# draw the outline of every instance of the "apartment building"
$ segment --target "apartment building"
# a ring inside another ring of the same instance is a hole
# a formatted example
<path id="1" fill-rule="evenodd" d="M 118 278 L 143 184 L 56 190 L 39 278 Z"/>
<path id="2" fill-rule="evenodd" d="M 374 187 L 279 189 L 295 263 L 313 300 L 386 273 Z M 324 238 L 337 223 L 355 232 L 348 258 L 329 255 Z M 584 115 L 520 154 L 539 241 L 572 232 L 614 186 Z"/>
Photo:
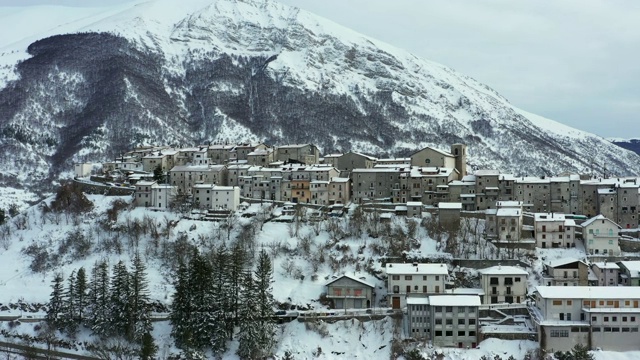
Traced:
<path id="1" fill-rule="evenodd" d="M 355 169 L 366 169 L 374 167 L 377 159 L 375 157 L 351 151 L 338 157 L 335 167 L 340 170 L 345 171 L 351 171 Z"/>
<path id="2" fill-rule="evenodd" d="M 576 225 L 574 219 L 567 219 L 564 214 L 550 213 L 536 213 L 534 216 L 534 234 L 536 241 L 536 246 L 542 248 L 566 248 L 575 247 L 575 233 Z"/>
<path id="3" fill-rule="evenodd" d="M 406 307 L 406 299 L 410 297 L 423 297 L 433 294 L 442 294 L 445 290 L 445 284 L 448 279 L 448 268 L 446 264 L 429 264 L 415 263 L 411 264 L 397 263 L 388 263 L 386 266 L 388 299 L 395 310 Z"/>
<path id="4" fill-rule="evenodd" d="M 544 265 L 543 276 L 543 283 L 548 286 L 588 286 L 588 276 L 589 268 L 586 262 L 575 258 L 562 258 L 550 261 Z"/>
<path id="5" fill-rule="evenodd" d="M 620 226 L 601 214 L 582 222 L 582 234 L 586 251 L 591 255 L 620 255 L 620 250 L 618 240 Z"/>
<path id="6" fill-rule="evenodd" d="M 238 187 L 230 186 L 221 186 L 214 184 L 195 184 L 192 191 L 194 204 L 201 209 L 220 209 L 236 211 L 240 203 L 240 190 Z"/>
<path id="7" fill-rule="evenodd" d="M 276 146 L 275 157 L 274 157 L 276 161 L 289 162 L 295 162 L 308 165 L 319 163 L 319 155 L 320 153 L 318 147 L 312 144 L 292 144 L 288 145 Z"/>
<path id="8" fill-rule="evenodd" d="M 434 295 L 429 297 L 407 299 L 408 328 L 412 337 L 416 339 L 424 339 L 430 341 L 435 346 L 443 347 L 474 348 L 478 342 L 478 311 L 480 304 L 480 298 L 476 295 Z"/>
<path id="9" fill-rule="evenodd" d="M 152 198 L 151 194 L 152 190 L 152 186 L 156 185 L 158 183 L 155 181 L 150 181 L 143 180 L 136 182 L 135 186 L 134 201 L 134 205 L 137 206 L 152 207 Z"/>
<path id="10" fill-rule="evenodd" d="M 528 272 L 520 267 L 510 266 L 503 266 L 499 265 L 479 270 L 481 277 L 481 286 L 485 294 L 482 300 L 482 304 L 517 303 L 525 302 L 527 291 L 527 284 Z"/>
<path id="11" fill-rule="evenodd" d="M 176 196 L 178 194 L 177 187 L 169 184 L 160 184 L 154 183 L 151 187 L 151 207 L 162 209 L 166 209 L 170 207 Z"/>
<path id="12" fill-rule="evenodd" d="M 196 184 L 215 184 L 222 185 L 227 183 L 227 175 L 228 171 L 225 165 L 183 165 L 181 166 L 174 166 L 169 173 L 169 178 L 170 184 L 177 187 L 179 193 L 186 194 L 191 194 L 192 187 Z M 199 155 L 203 155 L 203 153 L 198 153 Z"/>
<path id="13" fill-rule="evenodd" d="M 261 148 L 256 148 L 249 152 L 244 155 L 244 151 L 240 152 L 243 154 L 242 158 L 246 158 L 247 164 L 255 166 L 267 166 L 274 161 L 275 157 L 275 153 L 273 148 L 269 148 L 265 147 L 264 148 L 260 147 Z M 238 154 L 239 157 L 242 154 Z"/>
<path id="14" fill-rule="evenodd" d="M 596 286 L 617 286 L 620 281 L 620 266 L 613 262 L 606 262 L 596 262 L 591 265 L 591 269 L 593 273 L 596 278 Z"/>
<path id="15" fill-rule="evenodd" d="M 640 287 L 617 287 L 603 286 L 599 287 L 579 286 L 575 287 L 553 286 L 537 286 L 535 293 L 535 305 L 531 307 L 531 313 L 538 330 L 538 335 L 541 348 L 548 351 L 568 351 L 577 344 L 582 344 L 591 349 L 599 348 L 605 350 L 623 351 L 640 350 L 639 334 L 640 320 Z"/>
<path id="16" fill-rule="evenodd" d="M 498 201 L 496 204 L 496 209 L 488 209 L 485 213 L 485 227 L 486 237 L 488 240 L 504 242 L 519 241 L 522 236 L 523 214 L 522 207 L 523 203 L 519 201 Z"/>

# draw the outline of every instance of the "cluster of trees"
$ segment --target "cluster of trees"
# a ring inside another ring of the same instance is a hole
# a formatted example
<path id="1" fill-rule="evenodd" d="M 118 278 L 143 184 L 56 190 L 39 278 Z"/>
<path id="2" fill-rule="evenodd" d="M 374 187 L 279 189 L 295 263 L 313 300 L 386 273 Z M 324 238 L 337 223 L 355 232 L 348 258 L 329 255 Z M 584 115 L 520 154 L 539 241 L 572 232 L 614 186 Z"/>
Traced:
<path id="1" fill-rule="evenodd" d="M 259 253 L 255 271 L 251 270 L 250 260 L 241 246 L 234 246 L 231 252 L 222 244 L 205 257 L 195 248 L 188 261 L 180 264 L 174 282 L 175 288 L 171 315 L 172 333 L 176 346 L 187 352 L 201 352 L 207 350 L 218 356 L 228 351 L 228 342 L 235 334 L 239 342 L 238 355 L 244 359 L 263 358 L 269 354 L 275 342 L 275 324 L 272 317 L 274 304 L 272 293 L 272 276 L 273 272 L 271 260 L 264 250 Z"/>
<path id="2" fill-rule="evenodd" d="M 83 267 L 72 272 L 65 286 L 62 274 L 56 274 L 52 284 L 52 290 L 46 316 L 47 325 L 53 328 L 64 332 L 74 337 L 80 326 L 85 326 L 101 338 L 121 337 L 130 342 L 140 344 L 140 357 L 144 359 L 151 358 L 156 350 L 151 334 L 152 328 L 150 315 L 151 309 L 146 268 L 141 258 L 136 255 L 130 269 L 121 261 L 114 266 L 111 275 L 106 262 L 99 262 L 94 265 L 90 278 Z"/>

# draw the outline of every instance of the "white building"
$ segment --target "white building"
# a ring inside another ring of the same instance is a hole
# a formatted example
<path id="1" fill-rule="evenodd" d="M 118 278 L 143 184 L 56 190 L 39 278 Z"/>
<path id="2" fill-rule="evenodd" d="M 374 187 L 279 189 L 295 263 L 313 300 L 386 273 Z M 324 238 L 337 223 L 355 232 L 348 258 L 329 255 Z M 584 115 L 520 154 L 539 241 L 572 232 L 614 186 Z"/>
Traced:
<path id="1" fill-rule="evenodd" d="M 541 348 L 548 351 L 568 351 L 577 344 L 582 344 L 592 349 L 600 348 L 604 350 L 625 351 L 640 350 L 640 335 L 638 331 L 640 326 L 640 287 L 613 287 L 605 286 L 599 287 L 579 286 L 575 287 L 553 286 L 537 286 L 535 294 L 535 306 L 530 309 L 538 330 L 539 340 Z"/>
<path id="2" fill-rule="evenodd" d="M 483 299 L 483 304 L 514 303 L 520 303 L 525 301 L 527 290 L 527 282 L 528 272 L 520 267 L 499 265 L 479 270 L 481 277 L 481 285 L 485 295 Z"/>
<path id="3" fill-rule="evenodd" d="M 423 297 L 427 295 L 445 293 L 445 283 L 448 277 L 448 268 L 446 264 L 421 264 L 415 263 L 411 264 L 393 263 L 386 264 L 386 270 L 388 281 L 388 298 L 390 298 L 392 307 L 397 309 L 406 307 L 406 298 L 412 296 Z"/>
<path id="4" fill-rule="evenodd" d="M 151 187 L 151 207 L 163 209 L 168 209 L 177 194 L 177 187 L 167 184 L 160 184 L 154 183 Z"/>
<path id="5" fill-rule="evenodd" d="M 229 186 L 218 186 L 214 184 L 197 184 L 193 186 L 193 199 L 195 204 L 199 207 L 205 209 L 220 209 L 236 211 L 240 203 L 240 191 L 239 187 Z"/>
<path id="6" fill-rule="evenodd" d="M 586 251 L 591 255 L 620 255 L 620 250 L 618 242 L 618 234 L 621 227 L 601 214 L 582 222 L 583 236 Z"/>
<path id="7" fill-rule="evenodd" d="M 576 225 L 574 220 L 570 219 L 566 219 L 564 214 L 548 213 L 536 213 L 534 217 L 534 229 L 536 242 L 536 246 L 542 248 L 566 248 L 575 247 L 575 231 Z"/>
<path id="8" fill-rule="evenodd" d="M 620 274 L 620 268 L 617 263 L 612 262 L 608 262 L 596 262 L 591 265 L 591 269 L 596 277 L 598 286 L 617 286 L 619 282 Z"/>

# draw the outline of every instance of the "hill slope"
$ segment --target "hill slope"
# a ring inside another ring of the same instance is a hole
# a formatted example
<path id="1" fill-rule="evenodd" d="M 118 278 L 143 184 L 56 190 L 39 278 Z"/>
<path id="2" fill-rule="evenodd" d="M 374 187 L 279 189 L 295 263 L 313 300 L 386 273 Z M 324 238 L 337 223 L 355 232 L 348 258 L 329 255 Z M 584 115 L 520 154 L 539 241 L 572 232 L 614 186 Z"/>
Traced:
<path id="1" fill-rule="evenodd" d="M 405 155 L 426 145 L 447 149 L 450 143 L 461 142 L 469 145 L 469 162 L 472 167 L 493 168 L 518 174 L 544 175 L 568 171 L 585 171 L 595 164 L 607 163 L 607 169 L 618 175 L 640 174 L 640 157 L 601 138 L 515 108 L 492 89 L 450 69 L 359 34 L 309 13 L 268 0 L 191 0 L 178 3 L 167 0 L 154 1 L 80 12 L 58 27 L 39 26 L 0 51 L 0 148 L 5 155 L 1 161 L 4 184 L 23 182 L 38 187 L 69 169 L 72 161 L 106 160 L 140 144 L 188 144 L 222 141 L 256 140 L 274 143 L 314 142 L 327 152 L 354 150 L 381 155 Z M 43 18 L 42 12 L 65 11 L 47 6 L 7 16 Z"/>

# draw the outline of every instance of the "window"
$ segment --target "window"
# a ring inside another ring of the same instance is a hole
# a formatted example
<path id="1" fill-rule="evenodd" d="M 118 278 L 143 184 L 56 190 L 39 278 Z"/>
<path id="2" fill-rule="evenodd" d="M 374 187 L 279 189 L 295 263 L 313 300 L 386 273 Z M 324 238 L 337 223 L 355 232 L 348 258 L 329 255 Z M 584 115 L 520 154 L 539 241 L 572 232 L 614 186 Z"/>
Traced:
<path id="1" fill-rule="evenodd" d="M 409 281 L 412 280 L 412 276 L 410 275 L 405 275 L 405 280 Z"/>
<path id="2" fill-rule="evenodd" d="M 609 317 L 607 316 L 604 317 L 604 322 L 608 322 L 609 321 Z"/>
<path id="3" fill-rule="evenodd" d="M 451 306 L 446 306 L 445 310 L 447 313 L 451 313 L 453 311 L 453 307 Z"/>
<path id="4" fill-rule="evenodd" d="M 440 318 L 436 318 L 435 320 L 435 324 L 437 325 L 441 325 L 442 323 L 442 319 Z"/>
<path id="5" fill-rule="evenodd" d="M 600 332 L 601 330 L 601 328 L 599 327 L 593 327 L 592 330 L 592 332 Z"/>
<path id="6" fill-rule="evenodd" d="M 446 320 L 445 324 L 448 325 L 453 325 L 453 319 L 446 319 Z"/>
<path id="7" fill-rule="evenodd" d="M 470 318 L 472 319 L 468 319 L 468 324 L 471 325 L 475 325 L 476 323 L 476 319 Z"/>
<path id="8" fill-rule="evenodd" d="M 596 316 L 592 316 L 591 320 L 593 321 L 591 322 L 597 322 L 597 317 Z"/>
<path id="9" fill-rule="evenodd" d="M 567 330 L 551 330 L 550 335 L 552 337 L 568 337 L 569 335 L 569 331 Z"/>
<path id="10" fill-rule="evenodd" d="M 465 325 L 466 323 L 465 319 L 463 317 L 462 319 L 458 319 L 458 325 Z"/>
<path id="11" fill-rule="evenodd" d="M 445 336 L 449 337 L 453 336 L 453 331 L 446 331 L 445 334 Z"/>
<path id="12" fill-rule="evenodd" d="M 623 322 L 627 322 L 627 319 L 629 319 L 625 316 L 623 316 L 622 319 Z"/>
<path id="13" fill-rule="evenodd" d="M 476 332 L 474 331 L 469 331 L 468 336 L 473 337 L 477 336 L 476 335 Z"/>
<path id="14" fill-rule="evenodd" d="M 571 306 L 572 304 L 572 300 L 567 300 L 567 306 Z"/>
<path id="15" fill-rule="evenodd" d="M 392 280 L 400 280 L 400 276 L 398 275 L 393 275 L 392 278 Z"/>
<path id="16" fill-rule="evenodd" d="M 613 316 L 612 319 L 613 322 L 617 321 L 617 316 Z"/>
<path id="17" fill-rule="evenodd" d="M 458 336 L 460 337 L 464 337 L 466 333 L 465 331 L 458 331 Z"/>
<path id="18" fill-rule="evenodd" d="M 435 336 L 442 336 L 442 331 L 438 330 L 439 331 L 435 331 Z"/>
<path id="19" fill-rule="evenodd" d="M 427 291 L 427 286 L 423 286 L 423 293 L 426 293 Z"/>
<path id="20" fill-rule="evenodd" d="M 519 277 L 517 277 L 513 280 L 516 282 L 521 282 L 521 278 Z"/>
<path id="21" fill-rule="evenodd" d="M 552 304 L 555 306 L 561 306 L 562 304 L 562 300 L 553 300 Z"/>

